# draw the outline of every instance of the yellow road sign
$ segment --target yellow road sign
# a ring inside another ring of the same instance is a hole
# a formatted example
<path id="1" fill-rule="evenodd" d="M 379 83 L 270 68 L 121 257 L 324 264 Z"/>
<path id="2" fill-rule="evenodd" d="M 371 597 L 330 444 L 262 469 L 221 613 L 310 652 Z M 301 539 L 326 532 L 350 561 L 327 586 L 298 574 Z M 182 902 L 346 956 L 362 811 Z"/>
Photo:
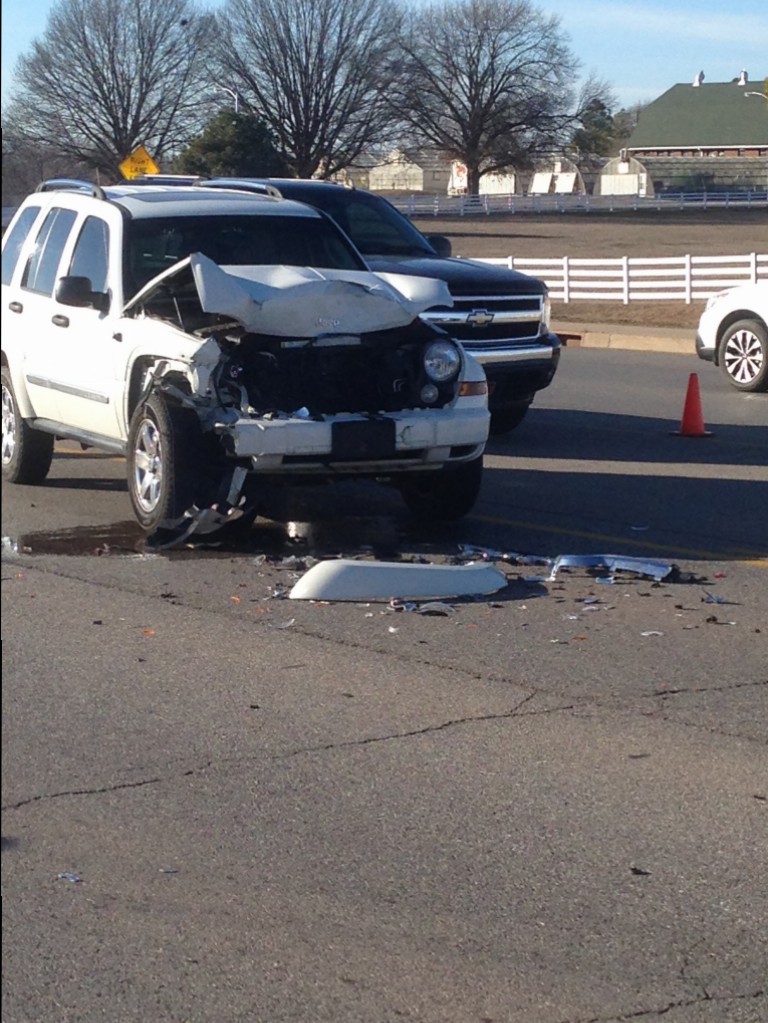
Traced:
<path id="1" fill-rule="evenodd" d="M 138 147 L 118 166 L 124 178 L 129 179 L 137 177 L 146 174 L 159 174 L 159 168 L 154 161 L 152 157 L 143 145 Z"/>

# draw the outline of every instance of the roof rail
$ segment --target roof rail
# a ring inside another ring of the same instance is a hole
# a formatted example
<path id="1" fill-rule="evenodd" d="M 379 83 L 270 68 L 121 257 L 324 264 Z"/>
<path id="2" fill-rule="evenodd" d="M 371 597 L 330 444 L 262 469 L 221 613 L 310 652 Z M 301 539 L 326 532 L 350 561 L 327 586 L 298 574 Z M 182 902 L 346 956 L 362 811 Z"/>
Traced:
<path id="1" fill-rule="evenodd" d="M 240 179 L 233 180 L 201 177 L 194 182 L 194 186 L 244 192 L 269 196 L 283 200 L 284 196 L 277 186 L 270 183 Z"/>
<path id="2" fill-rule="evenodd" d="M 59 191 L 76 191 L 87 192 L 99 199 L 106 199 L 106 194 L 100 185 L 80 179 L 62 178 L 57 178 L 53 179 L 48 179 L 40 183 L 35 190 L 36 192 Z"/>

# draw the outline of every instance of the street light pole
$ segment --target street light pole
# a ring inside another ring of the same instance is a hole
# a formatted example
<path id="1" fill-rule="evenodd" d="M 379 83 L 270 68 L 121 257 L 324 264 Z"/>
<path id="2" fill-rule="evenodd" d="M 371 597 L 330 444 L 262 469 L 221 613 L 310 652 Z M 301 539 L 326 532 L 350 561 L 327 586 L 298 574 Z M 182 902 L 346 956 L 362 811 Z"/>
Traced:
<path id="1" fill-rule="evenodd" d="M 234 99 L 234 110 L 235 114 L 239 114 L 239 95 L 237 91 L 228 87 L 221 85 L 218 83 L 214 83 L 214 88 L 227 93 Z"/>

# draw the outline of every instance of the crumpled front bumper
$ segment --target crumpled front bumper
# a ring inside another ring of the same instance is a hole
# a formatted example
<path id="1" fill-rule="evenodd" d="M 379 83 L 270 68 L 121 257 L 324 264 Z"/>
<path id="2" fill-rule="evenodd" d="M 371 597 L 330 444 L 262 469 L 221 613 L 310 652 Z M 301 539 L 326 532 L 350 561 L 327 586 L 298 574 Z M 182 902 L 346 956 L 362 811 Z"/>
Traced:
<path id="1" fill-rule="evenodd" d="M 386 474 L 469 460 L 482 454 L 488 436 L 490 417 L 485 401 L 465 408 L 449 407 L 438 410 L 414 410 L 370 416 L 356 415 L 336 415 L 314 420 L 293 414 L 274 418 L 241 418 L 232 423 L 217 423 L 214 428 L 230 456 L 251 461 L 251 472 L 294 473 L 332 472 L 343 474 Z"/>

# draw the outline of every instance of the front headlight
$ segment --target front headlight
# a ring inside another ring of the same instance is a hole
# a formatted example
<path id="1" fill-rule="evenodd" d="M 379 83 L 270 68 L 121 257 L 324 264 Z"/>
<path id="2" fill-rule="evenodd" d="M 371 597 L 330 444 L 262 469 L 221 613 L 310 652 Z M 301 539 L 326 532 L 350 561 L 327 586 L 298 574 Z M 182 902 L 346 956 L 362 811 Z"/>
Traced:
<path id="1" fill-rule="evenodd" d="M 453 379 L 458 375 L 461 364 L 461 357 L 459 351 L 455 345 L 448 341 L 436 341 L 429 345 L 424 354 L 424 368 L 430 379 L 437 383 L 444 383 Z"/>

